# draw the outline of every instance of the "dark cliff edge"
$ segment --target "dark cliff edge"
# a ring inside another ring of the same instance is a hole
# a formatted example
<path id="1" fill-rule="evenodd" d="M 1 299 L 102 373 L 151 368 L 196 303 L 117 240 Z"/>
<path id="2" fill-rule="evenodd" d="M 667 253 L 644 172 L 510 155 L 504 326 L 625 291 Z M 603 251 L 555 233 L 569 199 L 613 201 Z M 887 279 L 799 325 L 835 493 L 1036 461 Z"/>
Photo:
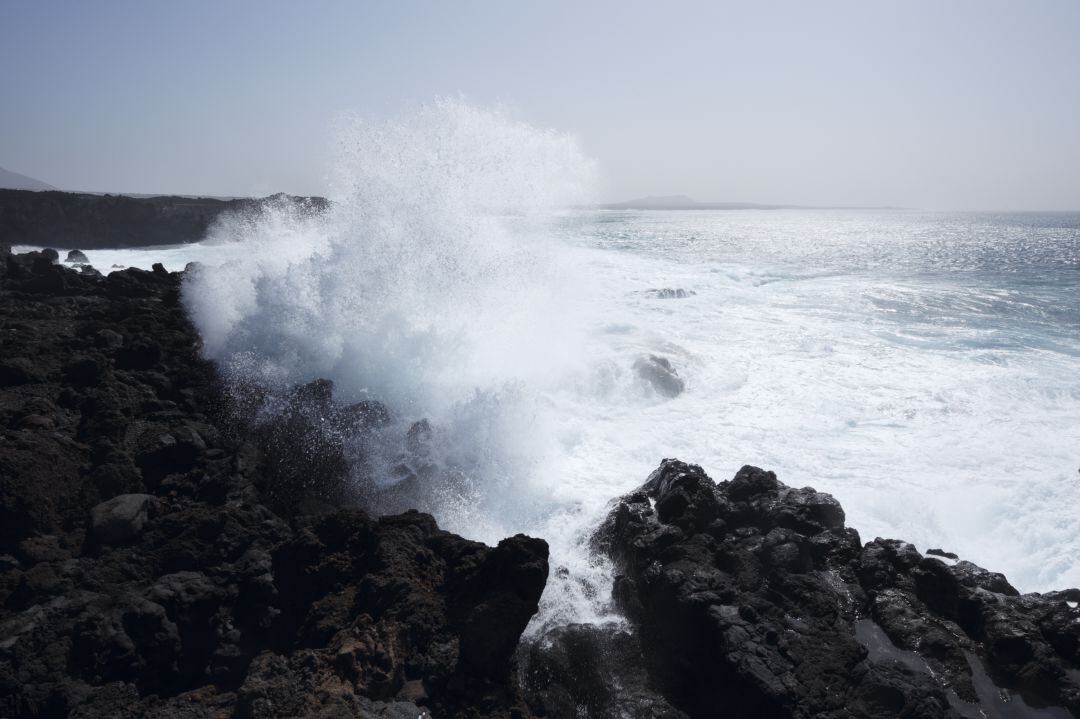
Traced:
<path id="1" fill-rule="evenodd" d="M 298 197 L 280 194 L 265 198 L 221 199 L 172 196 L 140 197 L 78 193 L 0 189 L 0 243 L 86 250 L 91 249 L 124 248 L 193 243 L 203 239 L 211 225 L 224 213 L 251 213 L 260 211 L 267 203 L 285 203 L 301 211 L 317 213 L 327 209 L 329 201 L 318 197 Z"/>
<path id="2" fill-rule="evenodd" d="M 180 274 L 130 269 L 104 277 L 59 266 L 54 251 L 13 255 L 0 246 L 0 717 L 240 716 L 509 717 L 525 712 L 513 676 L 513 652 L 547 582 L 547 545 L 519 534 L 490 547 L 441 531 L 429 515 L 413 512 L 375 519 L 356 507 L 303 512 L 304 495 L 334 496 L 339 479 L 321 444 L 311 453 L 302 415 L 260 432 L 240 427 L 210 364 L 200 358 L 198 338 L 179 301 Z M 360 427 L 380 414 L 373 406 L 335 408 L 335 417 Z M 313 383 L 296 394 L 326 396 L 329 383 Z"/>
<path id="3" fill-rule="evenodd" d="M 273 416 L 255 419 L 265 399 L 258 388 L 226 388 L 199 351 L 199 339 L 180 302 L 182 274 L 131 269 L 107 275 L 64 267 L 52 251 L 14 255 L 0 245 L 0 717 L 529 717 L 644 718 L 750 717 L 1080 717 L 1080 590 L 1021 595 L 1001 576 L 962 561 L 922 555 L 905 542 L 877 539 L 864 545 L 828 494 L 784 486 L 772 473 L 746 466 L 733 480 L 716 484 L 697 466 L 666 459 L 642 487 L 618 499 L 592 541 L 618 567 L 614 596 L 628 623 L 617 626 L 569 625 L 519 645 L 547 581 L 547 543 L 518 534 L 490 547 L 439 530 L 431 516 L 413 511 L 376 518 L 363 511 L 341 437 L 359 437 L 388 419 L 379 403 L 338 404 L 331 383 L 318 380 L 277 397 Z"/>

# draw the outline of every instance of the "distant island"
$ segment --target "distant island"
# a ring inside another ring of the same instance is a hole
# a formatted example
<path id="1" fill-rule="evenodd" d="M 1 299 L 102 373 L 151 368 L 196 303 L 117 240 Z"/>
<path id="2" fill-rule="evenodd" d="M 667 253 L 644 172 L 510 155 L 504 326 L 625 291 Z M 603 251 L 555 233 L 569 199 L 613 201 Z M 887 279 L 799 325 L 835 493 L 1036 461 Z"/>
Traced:
<path id="1" fill-rule="evenodd" d="M 731 202 L 700 202 L 685 195 L 667 195 L 665 196 L 650 196 L 623 202 L 601 204 L 596 207 L 600 209 L 619 210 L 762 210 L 795 209 L 903 209 L 890 206 L 869 207 L 863 206 L 817 206 Z"/>

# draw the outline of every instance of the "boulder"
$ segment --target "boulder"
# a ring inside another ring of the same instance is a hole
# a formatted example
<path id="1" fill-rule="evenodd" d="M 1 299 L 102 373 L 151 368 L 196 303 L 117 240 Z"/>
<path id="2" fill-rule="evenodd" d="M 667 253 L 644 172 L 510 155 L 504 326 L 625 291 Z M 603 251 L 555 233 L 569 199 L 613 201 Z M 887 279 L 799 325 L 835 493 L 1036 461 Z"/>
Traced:
<path id="1" fill-rule="evenodd" d="M 685 381 L 679 377 L 677 371 L 668 359 L 655 355 L 650 355 L 636 360 L 633 367 L 638 376 L 645 381 L 660 395 L 671 398 L 675 397 L 682 393 L 685 388 Z"/>
<path id="2" fill-rule="evenodd" d="M 132 541 L 140 534 L 147 521 L 149 510 L 154 500 L 153 495 L 143 494 L 122 494 L 101 503 L 91 509 L 91 532 L 96 540 L 104 544 L 119 544 Z"/>
<path id="3" fill-rule="evenodd" d="M 586 717 L 590 719 L 621 719 L 628 716 L 637 719 L 685 719 L 686 714 L 674 707 L 651 687 L 638 637 L 624 625 L 571 624 L 555 628 L 521 649 L 521 679 L 529 707 L 538 717 Z"/>
<path id="4" fill-rule="evenodd" d="M 64 261 L 67 263 L 89 264 L 89 261 L 86 255 L 80 250 L 74 249 L 69 251 Z"/>
<path id="5" fill-rule="evenodd" d="M 0 359 L 0 387 L 44 382 L 45 378 L 40 367 L 24 357 L 13 357 L 11 358 Z"/>

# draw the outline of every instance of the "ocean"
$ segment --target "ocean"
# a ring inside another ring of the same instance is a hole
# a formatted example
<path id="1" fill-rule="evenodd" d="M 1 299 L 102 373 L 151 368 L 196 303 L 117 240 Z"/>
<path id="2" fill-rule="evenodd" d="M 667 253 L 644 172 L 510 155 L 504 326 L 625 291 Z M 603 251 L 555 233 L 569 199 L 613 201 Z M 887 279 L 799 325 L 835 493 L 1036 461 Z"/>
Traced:
<path id="1" fill-rule="evenodd" d="M 666 456 L 698 464 L 720 482 L 748 463 L 771 470 L 785 483 L 833 493 L 865 541 L 881 536 L 909 540 L 921 551 L 939 547 L 1006 576 L 1023 592 L 1080 585 L 1080 213 L 952 213 L 909 210 L 761 210 L 671 211 L 557 210 L 579 203 L 596 170 L 569 139 L 450 101 L 398 124 L 358 124 L 346 134 L 330 212 L 318 217 L 300 216 L 285 206 L 269 206 L 258 216 L 223 218 L 202 243 L 180 247 L 86 252 L 95 267 L 198 264 L 185 281 L 184 299 L 211 356 L 231 378 L 275 388 L 326 377 L 343 403 L 374 398 L 387 405 L 395 421 L 374 438 L 357 438 L 356 469 L 392 498 L 402 465 L 424 463 L 426 481 L 406 502 L 433 513 L 443 528 L 489 543 L 518 532 L 546 538 L 552 548 L 552 575 L 530 633 L 570 621 L 621 621 L 610 605 L 612 568 L 590 552 L 588 539 L 613 498 L 638 487 Z M 640 362 L 669 362 L 683 387 L 676 395 L 642 375 Z M 420 419 L 429 419 L 433 436 L 422 457 L 410 455 L 405 433 Z"/>

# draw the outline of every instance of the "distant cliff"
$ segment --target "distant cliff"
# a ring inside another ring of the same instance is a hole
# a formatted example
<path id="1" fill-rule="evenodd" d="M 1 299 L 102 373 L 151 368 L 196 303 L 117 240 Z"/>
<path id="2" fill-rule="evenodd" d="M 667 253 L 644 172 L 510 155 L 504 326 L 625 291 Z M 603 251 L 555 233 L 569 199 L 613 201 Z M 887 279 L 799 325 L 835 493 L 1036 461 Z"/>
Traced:
<path id="1" fill-rule="evenodd" d="M 210 226 L 223 212 L 255 212 L 269 199 L 290 201 L 307 207 L 313 212 L 322 212 L 330 203 L 323 198 L 308 198 L 280 195 L 269 198 L 222 199 L 167 196 L 139 198 L 115 195 L 100 195 L 46 191 L 0 190 L 0 244 L 45 246 L 66 249 L 96 249 L 192 243 L 201 240 Z"/>

